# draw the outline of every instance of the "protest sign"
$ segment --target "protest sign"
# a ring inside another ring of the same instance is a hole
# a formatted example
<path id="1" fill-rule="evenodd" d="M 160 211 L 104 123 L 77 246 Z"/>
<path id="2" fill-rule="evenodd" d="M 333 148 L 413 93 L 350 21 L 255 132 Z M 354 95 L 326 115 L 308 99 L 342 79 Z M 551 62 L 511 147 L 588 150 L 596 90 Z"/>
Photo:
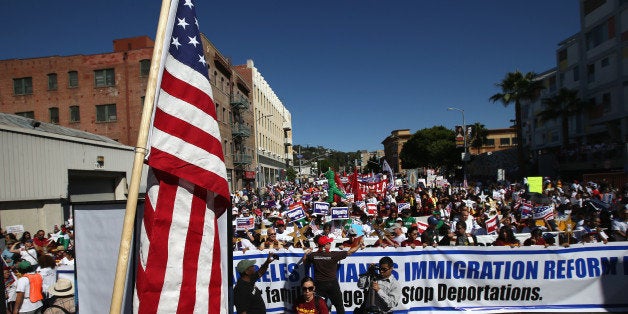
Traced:
<path id="1" fill-rule="evenodd" d="M 359 275 L 366 273 L 369 265 L 385 256 L 391 257 L 394 263 L 392 275 L 398 282 L 400 289 L 397 306 L 391 310 L 396 313 L 464 311 L 503 312 L 550 311 L 560 310 L 573 312 L 610 311 L 628 311 L 624 292 L 628 287 L 628 257 L 628 245 L 624 243 L 608 243 L 565 248 L 556 246 L 547 248 L 541 247 L 456 247 L 378 248 L 360 250 L 340 262 L 337 276 L 345 308 L 351 312 L 363 303 L 366 297 L 363 290 L 357 287 Z M 300 293 L 300 281 L 306 274 L 312 277 L 313 271 L 297 263 L 303 255 L 302 249 L 278 250 L 279 259 L 269 265 L 269 269 L 255 285 L 261 290 L 268 312 L 285 312 L 290 310 L 295 299 Z M 268 252 L 248 251 L 244 254 L 234 251 L 233 268 L 241 259 L 254 259 L 259 266 L 268 256 Z M 235 284 L 238 275 L 234 268 L 231 284 Z"/>
<path id="2" fill-rule="evenodd" d="M 332 206 L 331 211 L 332 220 L 340 220 L 347 219 L 349 218 L 348 211 L 348 207 L 333 207 Z"/>
<path id="3" fill-rule="evenodd" d="M 236 218 L 236 230 L 250 230 L 254 228 L 255 226 L 254 221 L 254 217 L 240 217 Z"/>
<path id="4" fill-rule="evenodd" d="M 330 206 L 329 203 L 323 202 L 314 202 L 313 205 L 313 212 L 312 210 L 313 215 L 317 215 L 324 216 L 329 215 L 329 210 Z"/>

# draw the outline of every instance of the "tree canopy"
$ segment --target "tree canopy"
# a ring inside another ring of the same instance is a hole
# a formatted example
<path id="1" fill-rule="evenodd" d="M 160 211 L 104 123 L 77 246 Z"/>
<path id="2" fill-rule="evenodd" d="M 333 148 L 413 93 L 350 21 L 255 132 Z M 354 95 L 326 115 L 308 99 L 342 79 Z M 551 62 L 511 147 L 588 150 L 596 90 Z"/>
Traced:
<path id="1" fill-rule="evenodd" d="M 444 167 L 449 168 L 460 162 L 460 155 L 461 149 L 457 149 L 455 145 L 455 132 L 442 126 L 433 126 L 435 127 L 418 130 L 403 146 L 400 154 L 400 158 L 402 163 L 402 168 L 407 169 L 422 167 L 434 167 L 432 168 Z"/>

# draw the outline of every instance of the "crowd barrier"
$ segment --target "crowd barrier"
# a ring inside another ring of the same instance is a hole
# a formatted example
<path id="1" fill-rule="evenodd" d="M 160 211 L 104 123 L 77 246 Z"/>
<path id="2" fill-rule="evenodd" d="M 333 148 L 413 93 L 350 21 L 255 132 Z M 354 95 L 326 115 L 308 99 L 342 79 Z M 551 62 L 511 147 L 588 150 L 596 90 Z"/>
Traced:
<path id="1" fill-rule="evenodd" d="M 401 288 L 398 307 L 394 308 L 394 313 L 410 313 L 422 311 L 454 312 L 461 311 L 476 311 L 497 313 L 518 311 L 535 312 L 606 311 L 628 311 L 628 300 L 625 296 L 628 289 L 628 242 L 605 244 L 577 244 L 567 248 L 556 246 L 546 248 L 541 246 L 521 247 L 471 247 L 381 248 L 368 248 L 358 251 L 339 263 L 338 280 L 342 289 L 345 308 L 349 314 L 364 301 L 364 292 L 356 287 L 359 275 L 365 273 L 370 263 L 376 263 L 382 256 L 390 256 L 394 262 L 393 276 L 397 279 Z M 299 284 L 306 271 L 304 266 L 296 263 L 304 256 L 302 249 L 276 250 L 279 259 L 271 263 L 267 272 L 256 284 L 261 291 L 269 313 L 290 313 L 293 301 L 300 293 Z M 234 252 L 232 285 L 238 277 L 235 267 L 241 259 L 254 259 L 260 266 L 268 255 L 268 251 Z M 312 275 L 312 268 L 307 275 Z"/>

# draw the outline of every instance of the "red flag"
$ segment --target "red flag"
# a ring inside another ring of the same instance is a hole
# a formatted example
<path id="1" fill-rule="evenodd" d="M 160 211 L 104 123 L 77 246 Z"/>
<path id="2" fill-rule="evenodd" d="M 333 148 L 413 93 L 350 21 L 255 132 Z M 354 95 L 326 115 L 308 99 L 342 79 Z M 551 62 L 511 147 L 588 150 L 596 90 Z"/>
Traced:
<path id="1" fill-rule="evenodd" d="M 156 94 L 156 105 L 149 142 L 149 154 L 147 162 L 150 167 L 141 240 L 140 257 L 136 286 L 137 313 L 226 313 L 226 285 L 227 279 L 226 250 L 227 245 L 225 209 L 229 201 L 229 192 L 219 130 L 217 123 L 214 103 L 193 3 L 189 0 L 180 2 L 173 0 L 169 14 L 169 22 L 164 41 L 164 52 Z"/>

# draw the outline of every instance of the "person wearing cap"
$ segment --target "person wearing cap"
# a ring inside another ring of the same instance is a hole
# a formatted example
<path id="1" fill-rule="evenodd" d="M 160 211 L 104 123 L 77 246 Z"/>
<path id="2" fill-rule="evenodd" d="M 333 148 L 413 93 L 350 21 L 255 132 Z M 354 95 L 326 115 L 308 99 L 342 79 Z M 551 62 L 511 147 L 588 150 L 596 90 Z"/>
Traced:
<path id="1" fill-rule="evenodd" d="M 286 230 L 286 226 L 285 223 L 282 219 L 278 219 L 280 220 L 275 221 L 276 230 L 277 234 L 277 240 L 285 242 L 293 240 L 292 239 L 292 237 L 288 235 L 290 233 Z"/>
<path id="2" fill-rule="evenodd" d="M 388 230 L 391 233 L 390 238 L 394 243 L 393 245 L 398 248 L 404 240 L 405 241 L 407 238 L 403 231 L 402 223 L 400 220 L 399 222 L 390 227 Z"/>
<path id="3" fill-rule="evenodd" d="M 238 314 L 245 314 L 266 313 L 266 306 L 262 297 L 262 292 L 259 288 L 255 286 L 255 282 L 266 273 L 270 264 L 274 259 L 274 253 L 269 253 L 267 258 L 257 271 L 255 268 L 255 261 L 250 259 L 240 261 L 236 266 L 236 270 L 240 276 L 233 290 L 234 302 L 235 307 Z"/>
<path id="4" fill-rule="evenodd" d="M 76 313 L 74 291 L 74 287 L 72 281 L 65 278 L 59 278 L 54 285 L 53 285 L 48 289 L 48 293 L 52 298 L 52 303 L 44 310 L 43 314 L 55 314 L 72 313 Z"/>
<path id="5" fill-rule="evenodd" d="M 347 251 L 329 251 L 334 240 L 327 236 L 321 235 L 316 239 L 319 249 L 315 253 L 310 250 L 306 250 L 302 260 L 305 264 L 306 274 L 311 264 L 314 268 L 315 284 L 320 296 L 330 299 L 338 314 L 345 314 L 342 295 L 337 277 L 337 273 L 339 262 L 357 251 L 361 247 L 363 239 L 360 237 L 356 239 L 352 247 Z"/>
<path id="6" fill-rule="evenodd" d="M 425 231 L 421 235 L 421 240 L 423 247 L 427 247 L 429 245 L 436 247 L 441 239 L 441 228 L 446 227 L 443 221 L 431 215 L 428 219 L 428 226 Z"/>
<path id="7" fill-rule="evenodd" d="M 23 275 L 17 280 L 15 305 L 13 314 L 24 313 L 37 313 L 43 305 L 42 282 L 44 281 L 40 275 L 35 273 L 34 268 L 28 261 L 24 260 L 17 264 L 17 271 Z"/>

